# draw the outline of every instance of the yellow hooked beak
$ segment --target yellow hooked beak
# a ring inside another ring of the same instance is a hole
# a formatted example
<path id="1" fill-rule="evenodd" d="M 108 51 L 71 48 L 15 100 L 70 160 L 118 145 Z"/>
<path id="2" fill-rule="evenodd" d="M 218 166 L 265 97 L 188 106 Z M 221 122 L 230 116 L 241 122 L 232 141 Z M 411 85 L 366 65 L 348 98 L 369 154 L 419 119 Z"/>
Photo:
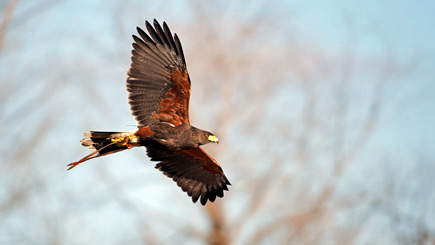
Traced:
<path id="1" fill-rule="evenodd" d="M 208 136 L 208 140 L 215 143 L 218 143 L 219 141 L 217 137 L 213 135 L 209 135 L 211 136 Z"/>

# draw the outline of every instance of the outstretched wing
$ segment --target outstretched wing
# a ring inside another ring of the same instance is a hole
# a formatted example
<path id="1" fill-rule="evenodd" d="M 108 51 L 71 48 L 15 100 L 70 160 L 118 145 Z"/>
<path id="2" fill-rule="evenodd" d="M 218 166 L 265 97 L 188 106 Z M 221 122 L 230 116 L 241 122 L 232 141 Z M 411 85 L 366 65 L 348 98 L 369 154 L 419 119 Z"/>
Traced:
<path id="1" fill-rule="evenodd" d="M 227 185 L 231 185 L 227 178 L 225 176 L 222 169 L 217 162 L 201 149 L 200 147 L 180 150 L 170 150 L 166 148 L 155 146 L 147 146 L 147 153 L 152 161 L 160 161 L 156 166 L 156 168 L 162 171 L 167 176 L 173 179 L 182 190 L 192 197 L 192 201 L 195 202 L 200 198 L 201 205 L 206 205 L 207 200 L 213 202 L 216 197 L 223 197 L 224 195 L 223 191 L 228 189 Z"/>
<path id="2" fill-rule="evenodd" d="M 155 122 L 162 121 L 171 123 L 176 126 L 180 125 L 184 123 L 189 124 L 189 115 L 190 81 L 181 44 L 176 34 L 172 35 L 165 21 L 162 28 L 158 22 L 154 20 L 154 27 L 146 20 L 146 26 L 149 36 L 141 29 L 137 28 L 140 38 L 133 34 L 134 39 L 131 62 L 131 66 L 128 72 L 127 84 L 128 96 L 131 111 L 137 122 L 139 127 L 147 126 Z"/>

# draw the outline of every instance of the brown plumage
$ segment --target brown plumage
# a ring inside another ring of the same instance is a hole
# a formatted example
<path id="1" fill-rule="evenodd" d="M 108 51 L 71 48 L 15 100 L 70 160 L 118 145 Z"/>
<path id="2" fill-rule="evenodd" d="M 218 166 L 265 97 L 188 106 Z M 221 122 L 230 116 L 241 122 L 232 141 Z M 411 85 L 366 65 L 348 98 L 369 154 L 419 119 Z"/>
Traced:
<path id="1" fill-rule="evenodd" d="M 132 114 L 138 123 L 138 130 L 126 132 L 103 132 L 91 131 L 85 133 L 85 138 L 81 141 L 83 146 L 89 147 L 93 152 L 79 161 L 69 164 L 68 170 L 87 160 L 140 146 L 145 146 L 148 154 L 152 161 L 158 161 L 156 168 L 175 181 L 195 202 L 200 199 L 201 204 L 205 205 L 208 200 L 212 202 L 218 197 L 223 197 L 223 191 L 228 189 L 229 182 L 219 164 L 199 146 L 211 142 L 218 143 L 217 137 L 211 133 L 191 126 L 189 118 L 189 104 L 191 85 L 181 44 L 175 33 L 174 37 L 164 21 L 163 27 L 154 19 L 154 27 L 146 20 L 146 25 L 149 35 L 139 28 L 137 30 L 140 37 L 134 36 L 131 64 L 128 74 L 127 82 L 128 100 Z"/>

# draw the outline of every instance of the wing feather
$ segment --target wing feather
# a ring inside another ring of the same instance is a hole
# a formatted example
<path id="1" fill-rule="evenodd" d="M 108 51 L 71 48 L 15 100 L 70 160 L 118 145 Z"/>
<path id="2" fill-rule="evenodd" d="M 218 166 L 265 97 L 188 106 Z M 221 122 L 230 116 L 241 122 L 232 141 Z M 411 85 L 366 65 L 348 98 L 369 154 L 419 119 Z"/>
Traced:
<path id="1" fill-rule="evenodd" d="M 133 46 L 131 62 L 131 66 L 128 72 L 127 85 L 127 90 L 129 93 L 129 102 L 131 111 L 138 123 L 139 128 L 145 126 L 158 122 L 169 122 L 177 126 L 183 124 L 189 124 L 189 118 L 188 111 L 190 95 L 190 80 L 186 68 L 185 60 L 180 41 L 176 35 L 173 36 L 165 22 L 162 27 L 155 19 L 152 26 L 147 20 L 145 24 L 148 34 L 140 28 L 137 28 L 138 36 L 133 35 Z"/>
<path id="2" fill-rule="evenodd" d="M 163 32 L 166 37 L 166 39 L 170 42 L 169 46 L 174 47 L 175 47 L 176 54 L 179 55 L 180 55 L 179 49 L 178 48 L 175 43 L 173 37 L 172 39 L 172 34 L 167 24 L 164 21 L 163 26 L 164 30 Z M 184 59 L 183 62 L 184 64 Z"/>
<path id="3" fill-rule="evenodd" d="M 175 43 L 176 45 L 176 49 L 177 49 L 180 56 L 182 57 L 183 63 L 185 63 L 184 53 L 182 48 L 181 43 L 177 35 L 178 34 L 174 34 Z"/>
<path id="4" fill-rule="evenodd" d="M 156 32 L 160 39 L 161 40 L 168 46 L 172 46 L 171 45 L 167 37 L 162 28 L 156 19 L 155 21 L 154 19 L 153 25 L 154 23 L 154 28 Z"/>
<path id="5" fill-rule="evenodd" d="M 147 153 L 151 160 L 160 162 L 156 166 L 156 168 L 162 171 L 167 176 L 173 179 L 181 189 L 191 197 L 193 202 L 200 200 L 201 204 L 205 205 L 207 201 L 213 202 L 218 197 L 223 197 L 223 191 L 228 190 L 227 186 L 231 184 L 225 176 L 219 164 L 199 147 L 195 148 L 179 150 L 171 150 L 160 146 L 154 145 L 152 146 L 147 146 Z"/>

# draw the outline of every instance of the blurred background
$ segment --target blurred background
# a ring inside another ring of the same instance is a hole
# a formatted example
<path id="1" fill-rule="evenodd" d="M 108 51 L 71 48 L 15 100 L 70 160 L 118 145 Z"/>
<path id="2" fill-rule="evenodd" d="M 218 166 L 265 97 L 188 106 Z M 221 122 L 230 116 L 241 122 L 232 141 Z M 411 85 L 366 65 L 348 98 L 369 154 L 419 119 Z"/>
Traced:
<path id="1" fill-rule="evenodd" d="M 0 244 L 435 244 L 435 110 L 435 34 L 433 30 L 435 5 L 432 1 L 235 1 L 201 1 L 190 0 L 168 1 L 0 0 L 0 7 L 0 224 Z M 182 42 L 192 83 L 190 115 L 192 124 L 215 133 L 222 143 L 204 147 L 222 166 L 232 185 L 224 198 L 204 207 L 195 203 L 170 180 L 154 168 L 142 147 L 87 162 L 67 173 L 66 165 L 88 154 L 88 150 L 80 145 L 83 131 L 92 130 L 134 130 L 136 124 L 129 110 L 125 85 L 126 73 L 130 65 L 131 35 L 136 33 L 136 26 L 144 27 L 144 20 L 168 22 L 173 33 L 178 34 Z"/>

